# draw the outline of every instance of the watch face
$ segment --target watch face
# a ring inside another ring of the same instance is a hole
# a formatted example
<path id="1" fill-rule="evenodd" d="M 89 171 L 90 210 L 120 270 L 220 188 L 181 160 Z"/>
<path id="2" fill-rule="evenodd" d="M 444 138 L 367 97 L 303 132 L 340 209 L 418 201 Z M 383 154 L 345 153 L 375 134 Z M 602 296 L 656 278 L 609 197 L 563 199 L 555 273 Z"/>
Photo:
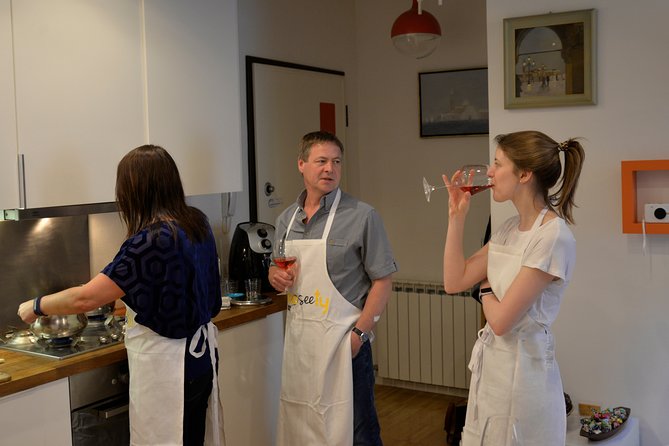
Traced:
<path id="1" fill-rule="evenodd" d="M 367 333 L 363 332 L 360 334 L 360 338 L 361 342 L 365 343 L 366 342 L 369 340 L 369 337 Z"/>

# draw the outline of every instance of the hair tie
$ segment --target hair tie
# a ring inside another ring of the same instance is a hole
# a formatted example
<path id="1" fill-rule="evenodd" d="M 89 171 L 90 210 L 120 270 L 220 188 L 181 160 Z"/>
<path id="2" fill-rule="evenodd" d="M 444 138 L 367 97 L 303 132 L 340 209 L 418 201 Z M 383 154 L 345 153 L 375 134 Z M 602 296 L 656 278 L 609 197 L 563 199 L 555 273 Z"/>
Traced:
<path id="1" fill-rule="evenodd" d="M 558 150 L 563 152 L 567 150 L 569 146 L 569 141 L 564 141 L 566 142 L 559 143 L 557 147 Z"/>

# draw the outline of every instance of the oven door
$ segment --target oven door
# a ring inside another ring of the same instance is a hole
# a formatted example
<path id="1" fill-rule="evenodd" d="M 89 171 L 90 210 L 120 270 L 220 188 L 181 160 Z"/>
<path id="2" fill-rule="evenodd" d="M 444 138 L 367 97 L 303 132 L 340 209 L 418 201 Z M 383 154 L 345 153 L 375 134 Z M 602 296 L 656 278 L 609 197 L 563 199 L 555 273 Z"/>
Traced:
<path id="1" fill-rule="evenodd" d="M 128 395 L 123 395 L 104 400 L 98 403 L 71 412 L 73 446 L 127 446 L 130 442 L 128 403 Z"/>
<path id="2" fill-rule="evenodd" d="M 128 362 L 124 361 L 74 375 L 69 378 L 70 392 L 70 400 L 73 446 L 82 446 L 93 445 L 98 446 L 119 445 L 128 446 L 130 437 L 128 405 L 129 397 L 128 385 L 129 381 Z"/>

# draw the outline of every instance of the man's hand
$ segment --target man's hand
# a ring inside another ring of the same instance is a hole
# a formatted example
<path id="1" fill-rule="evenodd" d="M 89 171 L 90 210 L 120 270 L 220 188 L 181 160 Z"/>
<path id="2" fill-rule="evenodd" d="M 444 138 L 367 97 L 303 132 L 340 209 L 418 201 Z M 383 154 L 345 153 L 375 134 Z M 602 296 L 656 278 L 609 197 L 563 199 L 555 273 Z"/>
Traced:
<path id="1" fill-rule="evenodd" d="M 295 279 L 297 275 L 297 269 L 294 265 L 285 270 L 280 268 L 276 266 L 270 266 L 269 271 L 268 277 L 269 281 L 273 288 L 280 292 L 285 292 L 287 288 L 291 287 L 294 283 Z"/>

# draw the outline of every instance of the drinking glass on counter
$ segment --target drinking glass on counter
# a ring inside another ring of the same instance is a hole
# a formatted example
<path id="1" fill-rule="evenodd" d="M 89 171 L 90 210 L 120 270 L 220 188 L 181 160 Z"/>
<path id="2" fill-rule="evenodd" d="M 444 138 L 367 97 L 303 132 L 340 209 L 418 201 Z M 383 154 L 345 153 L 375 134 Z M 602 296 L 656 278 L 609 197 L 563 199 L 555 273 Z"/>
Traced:
<path id="1" fill-rule="evenodd" d="M 229 279 L 225 277 L 222 281 L 222 292 L 223 296 L 226 296 L 233 299 L 239 299 L 243 297 L 244 293 L 240 291 L 240 287 L 238 281 Z"/>
<path id="2" fill-rule="evenodd" d="M 251 278 L 245 280 L 246 300 L 255 300 L 259 299 L 260 295 L 260 286 L 261 282 L 260 278 Z"/>

